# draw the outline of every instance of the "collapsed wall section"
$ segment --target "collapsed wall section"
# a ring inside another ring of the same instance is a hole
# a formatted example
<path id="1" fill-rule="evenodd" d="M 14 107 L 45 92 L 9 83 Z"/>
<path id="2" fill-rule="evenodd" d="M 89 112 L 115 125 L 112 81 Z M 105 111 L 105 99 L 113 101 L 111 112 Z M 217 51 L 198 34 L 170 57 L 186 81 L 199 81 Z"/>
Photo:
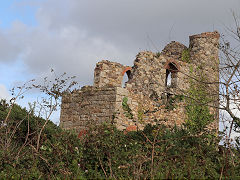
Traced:
<path id="1" fill-rule="evenodd" d="M 166 45 L 162 51 L 162 53 L 161 54 L 165 56 L 176 60 L 181 60 L 179 61 L 183 60 L 182 56 L 183 54 L 187 49 L 188 48 L 184 45 L 178 42 L 174 41 L 172 41 L 172 42 Z"/>

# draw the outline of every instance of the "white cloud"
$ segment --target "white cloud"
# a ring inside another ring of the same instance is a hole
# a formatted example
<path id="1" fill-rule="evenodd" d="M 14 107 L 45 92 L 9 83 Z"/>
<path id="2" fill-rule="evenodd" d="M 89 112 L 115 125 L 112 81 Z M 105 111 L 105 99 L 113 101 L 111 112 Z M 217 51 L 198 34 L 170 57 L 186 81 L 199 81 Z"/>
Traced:
<path id="1" fill-rule="evenodd" d="M 10 100 L 10 95 L 8 91 L 4 85 L 2 84 L 0 84 L 0 99 L 3 99 Z"/>

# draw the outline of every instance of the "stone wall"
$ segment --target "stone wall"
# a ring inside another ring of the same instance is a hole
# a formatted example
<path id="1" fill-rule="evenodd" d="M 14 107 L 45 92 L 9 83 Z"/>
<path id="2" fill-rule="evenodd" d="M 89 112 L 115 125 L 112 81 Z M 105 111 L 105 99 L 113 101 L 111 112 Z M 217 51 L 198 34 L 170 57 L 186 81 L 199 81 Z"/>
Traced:
<path id="1" fill-rule="evenodd" d="M 138 117 L 138 99 L 132 95 L 130 93 L 126 88 L 117 87 L 116 90 L 116 100 L 114 116 L 114 122 L 117 126 L 117 128 L 122 130 L 127 128 L 129 126 L 136 125 Z"/>
<path id="2" fill-rule="evenodd" d="M 100 87 L 109 86 L 120 87 L 122 86 L 123 74 L 127 71 L 125 70 L 131 69 L 131 68 L 127 66 L 123 66 L 122 64 L 108 61 L 107 60 L 103 60 L 103 61 L 97 63 L 96 66 L 94 73 L 94 87 Z"/>
<path id="3" fill-rule="evenodd" d="M 209 95 L 212 99 L 209 103 L 211 113 L 215 115 L 216 120 L 210 127 L 218 130 L 218 92 L 219 71 L 218 48 L 219 35 L 216 31 L 192 36 L 190 36 L 189 48 L 178 42 L 172 42 L 167 45 L 161 53 L 155 53 L 148 51 L 139 52 L 134 62 L 134 66 L 130 67 L 117 63 L 104 60 L 97 64 L 94 73 L 94 86 L 89 86 L 65 95 L 62 100 L 62 106 L 60 122 L 61 127 L 68 129 L 75 129 L 79 130 L 84 129 L 92 124 L 99 124 L 105 122 L 110 122 L 116 124 L 117 128 L 123 130 L 135 126 L 141 130 L 147 124 L 157 124 L 162 123 L 168 126 L 180 125 L 187 119 L 185 110 L 186 102 L 186 98 L 181 97 L 188 97 L 190 82 L 203 83 L 199 81 L 204 81 L 205 86 Z M 129 80 L 125 83 L 126 87 L 122 88 L 123 75 L 127 73 Z"/>
<path id="4" fill-rule="evenodd" d="M 66 129 L 75 129 L 78 131 L 84 129 L 90 125 L 95 125 L 100 124 L 104 122 L 111 122 L 113 118 L 113 115 L 115 111 L 116 93 L 116 87 L 105 87 L 100 89 L 91 86 L 87 86 L 79 90 L 73 92 L 69 94 L 65 94 L 62 98 L 61 115 L 61 119 L 60 126 Z"/>
<path id="5" fill-rule="evenodd" d="M 160 98 L 169 91 L 172 91 L 172 93 L 177 94 L 181 93 L 189 87 L 189 79 L 188 81 L 189 73 L 189 69 L 190 65 L 186 62 L 175 60 L 164 55 L 156 56 L 156 54 L 148 51 L 140 52 L 137 56 L 131 71 L 131 77 L 127 83 L 126 82 L 126 87 L 132 91 L 136 93 L 142 93 L 143 95 L 155 100 Z M 167 68 L 169 63 L 173 63 L 177 66 L 178 70 L 176 73 L 176 86 L 173 88 L 166 86 L 166 76 Z"/>
<path id="6" fill-rule="evenodd" d="M 129 126 L 135 124 L 137 117 L 137 112 L 136 110 L 138 105 L 137 101 L 132 98 L 127 89 L 119 87 L 106 87 L 98 88 L 90 86 L 85 86 L 80 90 L 74 91 L 69 94 L 65 94 L 62 99 L 61 116 L 61 121 L 60 126 L 66 129 L 76 129 L 78 132 L 88 126 L 100 124 L 104 122 L 116 123 L 117 127 L 120 129 L 125 129 Z M 131 110 L 132 118 L 129 117 L 123 107 L 123 102 L 124 98 L 127 98 L 127 104 Z"/>
<path id="7" fill-rule="evenodd" d="M 191 36 L 189 37 L 190 41 L 189 45 L 191 62 L 193 65 L 196 77 L 197 79 L 199 75 L 199 72 L 202 72 L 203 80 L 206 86 L 206 89 L 208 89 L 208 94 L 209 98 L 211 98 L 209 105 L 213 107 L 210 107 L 211 112 L 214 114 L 216 119 L 219 119 L 219 110 L 218 112 L 219 103 L 219 56 L 218 58 L 219 52 L 219 48 L 218 50 L 219 42 L 219 37 L 220 37 L 219 33 L 215 31 L 216 32 L 209 32 Z M 216 126 L 218 126 L 219 122 L 216 122 Z M 203 82 L 198 82 L 201 83 Z"/>
<path id="8" fill-rule="evenodd" d="M 178 42 L 174 41 L 172 41 L 172 42 L 165 46 L 164 49 L 163 49 L 161 54 L 167 57 L 177 60 L 182 60 L 182 52 L 188 48 L 184 45 Z"/>

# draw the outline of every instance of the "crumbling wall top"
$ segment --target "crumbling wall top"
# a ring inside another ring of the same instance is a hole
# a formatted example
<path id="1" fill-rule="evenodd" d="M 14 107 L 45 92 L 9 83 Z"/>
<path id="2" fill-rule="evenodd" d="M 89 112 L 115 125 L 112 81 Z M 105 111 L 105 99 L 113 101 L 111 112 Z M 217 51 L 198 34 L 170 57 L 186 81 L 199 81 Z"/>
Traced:
<path id="1" fill-rule="evenodd" d="M 103 60 L 101 61 L 96 64 L 96 68 L 102 68 L 102 67 L 107 65 L 113 67 L 117 67 L 115 68 L 119 67 L 118 68 L 120 67 L 120 69 L 123 65 L 119 63 L 110 61 L 108 60 Z"/>
<path id="2" fill-rule="evenodd" d="M 190 36 L 189 35 L 190 40 L 196 38 L 219 38 L 220 36 L 220 34 L 216 31 L 212 32 L 205 32 L 203 33 Z"/>
<path id="3" fill-rule="evenodd" d="M 127 66 L 125 66 L 119 63 L 113 62 L 111 62 L 107 60 L 103 60 L 103 61 L 97 63 L 96 66 L 94 73 L 94 87 L 112 86 L 117 87 L 121 87 L 124 73 L 130 70 L 132 70 Z"/>
<path id="4" fill-rule="evenodd" d="M 134 66 L 136 66 L 140 64 L 145 64 L 149 61 L 154 59 L 155 57 L 156 59 L 156 54 L 150 51 L 143 51 L 139 52 L 136 56 L 136 59 L 134 61 Z"/>
<path id="5" fill-rule="evenodd" d="M 172 41 L 171 43 L 167 44 L 163 50 L 162 49 L 162 54 L 166 56 L 170 57 L 174 59 L 180 60 L 182 56 L 182 52 L 186 49 L 188 48 L 184 45 L 178 42 Z"/>

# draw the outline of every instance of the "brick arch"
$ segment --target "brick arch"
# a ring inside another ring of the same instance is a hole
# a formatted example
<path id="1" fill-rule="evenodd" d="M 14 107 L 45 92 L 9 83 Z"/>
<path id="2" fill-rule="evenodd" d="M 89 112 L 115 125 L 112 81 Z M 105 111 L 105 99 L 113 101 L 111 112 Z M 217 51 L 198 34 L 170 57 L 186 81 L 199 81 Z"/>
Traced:
<path id="1" fill-rule="evenodd" d="M 127 67 L 123 70 L 122 75 L 123 76 L 127 71 L 131 71 L 132 67 Z"/>
<path id="2" fill-rule="evenodd" d="M 172 59 L 168 60 L 167 60 L 166 64 L 165 62 L 164 68 L 170 70 L 171 72 L 170 64 L 173 64 L 177 70 L 174 72 L 176 72 L 180 71 L 180 67 L 178 63 L 177 64 L 176 60 Z"/>
<path id="3" fill-rule="evenodd" d="M 132 68 L 128 66 L 123 68 L 125 69 L 122 71 L 122 87 L 124 88 L 126 84 L 127 81 L 129 81 L 129 80 L 131 77 L 131 70 Z M 126 80 L 124 78 L 125 72 L 126 74 L 128 79 Z"/>

